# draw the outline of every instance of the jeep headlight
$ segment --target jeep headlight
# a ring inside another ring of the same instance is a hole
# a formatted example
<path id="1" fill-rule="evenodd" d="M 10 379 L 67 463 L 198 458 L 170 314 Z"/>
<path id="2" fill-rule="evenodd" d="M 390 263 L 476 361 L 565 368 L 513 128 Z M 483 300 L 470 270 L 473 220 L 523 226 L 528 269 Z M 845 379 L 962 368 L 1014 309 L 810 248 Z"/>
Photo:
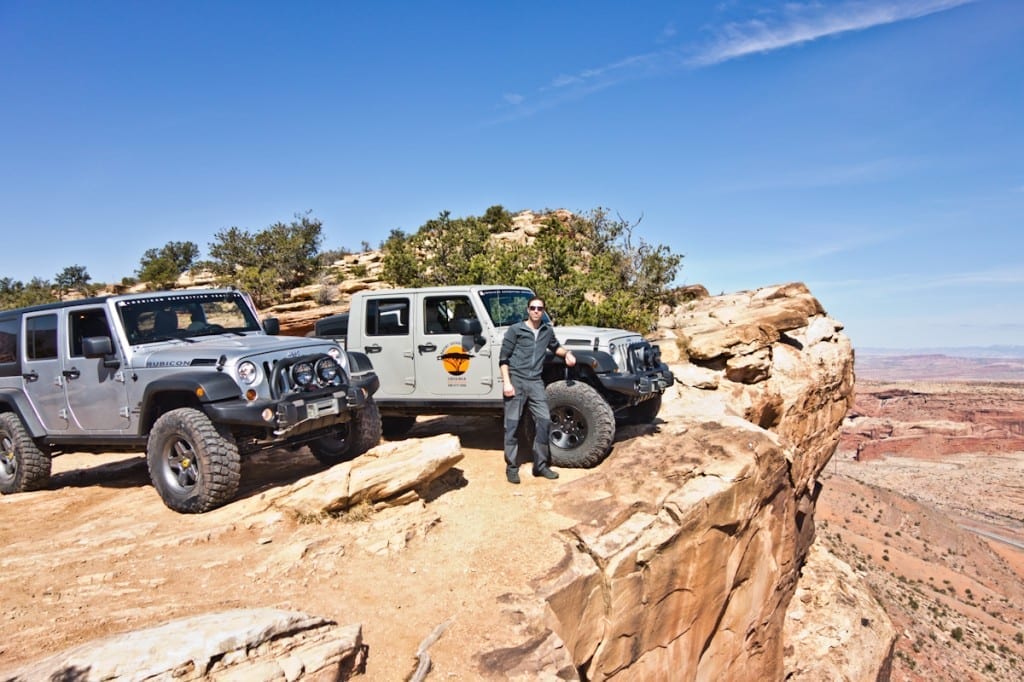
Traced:
<path id="1" fill-rule="evenodd" d="M 317 376 L 322 383 L 329 385 L 337 385 L 341 383 L 341 368 L 335 359 L 331 357 L 324 357 L 317 361 L 315 365 L 315 371 Z"/>
<path id="2" fill-rule="evenodd" d="M 623 370 L 626 366 L 625 359 L 623 356 L 625 345 L 618 345 L 614 343 L 609 343 L 609 353 L 612 357 L 618 370 Z"/>
<path id="3" fill-rule="evenodd" d="M 259 379 L 259 374 L 257 366 L 252 361 L 243 361 L 238 365 L 237 370 L 238 376 L 241 382 L 248 386 L 255 384 Z"/>
<path id="4" fill-rule="evenodd" d="M 339 346 L 335 346 L 327 350 L 328 355 L 336 361 L 341 368 L 347 368 L 348 364 L 348 356 L 344 349 Z"/>
<path id="5" fill-rule="evenodd" d="M 313 383 L 315 376 L 315 372 L 313 364 L 307 361 L 302 361 L 294 364 L 290 370 L 290 374 L 293 385 L 305 387 Z"/>

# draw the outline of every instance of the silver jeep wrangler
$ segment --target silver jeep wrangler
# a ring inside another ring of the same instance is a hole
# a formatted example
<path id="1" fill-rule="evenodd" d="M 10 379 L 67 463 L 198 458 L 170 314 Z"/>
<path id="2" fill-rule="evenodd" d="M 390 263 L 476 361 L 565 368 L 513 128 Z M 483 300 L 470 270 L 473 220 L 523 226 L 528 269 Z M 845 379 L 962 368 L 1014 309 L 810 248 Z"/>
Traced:
<path id="1" fill-rule="evenodd" d="M 231 288 L 111 296 L 0 312 L 0 492 L 5 494 L 41 489 L 49 483 L 52 456 L 69 452 L 145 451 L 151 480 L 166 505 L 179 512 L 204 512 L 231 500 L 239 490 L 241 457 L 261 449 L 307 445 L 315 457 L 327 465 L 355 457 L 379 442 L 382 422 L 373 395 L 380 384 L 365 355 L 347 352 L 334 341 L 278 336 L 277 319 L 261 321 L 249 297 Z"/>

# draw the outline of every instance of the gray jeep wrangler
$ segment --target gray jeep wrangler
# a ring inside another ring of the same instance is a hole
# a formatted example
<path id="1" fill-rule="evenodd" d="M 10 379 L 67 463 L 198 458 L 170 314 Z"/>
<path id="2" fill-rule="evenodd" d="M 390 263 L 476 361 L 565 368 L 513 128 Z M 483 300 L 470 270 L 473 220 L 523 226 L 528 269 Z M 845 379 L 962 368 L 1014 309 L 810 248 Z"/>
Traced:
<path id="1" fill-rule="evenodd" d="M 145 451 L 151 480 L 167 507 L 180 512 L 201 513 L 231 500 L 239 490 L 241 457 L 261 449 L 308 447 L 317 459 L 328 465 L 357 456 L 379 442 L 382 422 L 373 396 L 380 383 L 366 356 L 328 340 L 280 336 L 276 318 L 261 322 L 249 297 L 231 288 L 111 296 L 0 312 L 0 492 L 5 494 L 42 489 L 49 483 L 52 456 L 70 452 Z"/>
<path id="2" fill-rule="evenodd" d="M 313 336 L 344 341 L 347 348 L 368 355 L 381 381 L 376 400 L 382 415 L 384 436 L 397 437 L 410 428 L 419 414 L 502 414 L 504 402 L 497 356 L 507 327 L 524 319 L 527 304 L 534 292 L 524 287 L 490 285 L 450 286 L 426 288 L 361 291 L 352 296 L 349 312 L 323 318 L 315 324 Z M 577 356 L 577 365 L 570 370 L 560 358 L 548 353 L 543 372 L 552 418 L 550 437 L 552 464 L 562 467 L 591 467 L 601 462 L 611 450 L 617 422 L 646 423 L 654 421 L 661 407 L 663 391 L 675 382 L 670 369 L 661 361 L 660 350 L 635 332 L 617 329 L 576 326 L 554 326 L 557 338 Z M 529 419 L 521 420 L 527 430 L 532 426 Z"/>

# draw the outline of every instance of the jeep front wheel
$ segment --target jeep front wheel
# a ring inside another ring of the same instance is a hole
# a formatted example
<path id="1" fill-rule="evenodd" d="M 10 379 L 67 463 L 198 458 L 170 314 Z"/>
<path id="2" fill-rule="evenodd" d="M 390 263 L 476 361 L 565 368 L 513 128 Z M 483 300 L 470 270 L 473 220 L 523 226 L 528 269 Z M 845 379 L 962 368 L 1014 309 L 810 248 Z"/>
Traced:
<path id="1" fill-rule="evenodd" d="M 49 482 L 51 470 L 51 458 L 36 445 L 29 435 L 19 417 L 11 412 L 0 413 L 0 493 L 7 494 L 44 489 Z"/>
<path id="2" fill-rule="evenodd" d="M 147 462 L 152 483 L 169 509 L 184 513 L 202 513 L 224 504 L 234 497 L 239 487 L 241 467 L 239 450 L 232 438 L 221 433 L 204 413 L 192 408 L 179 408 L 166 413 L 155 422 L 149 437 L 147 449 Z"/>
<path id="3" fill-rule="evenodd" d="M 614 413 L 609 405 L 593 387 L 580 381 L 559 381 L 548 385 L 546 390 L 551 415 L 550 444 L 551 462 L 553 466 L 569 468 L 591 468 L 600 463 L 608 454 L 614 439 L 615 429 Z"/>
<path id="4" fill-rule="evenodd" d="M 356 412 L 349 421 L 340 425 L 331 435 L 315 439 L 309 443 L 309 449 L 316 459 L 327 466 L 350 460 L 365 452 L 380 443 L 382 432 L 381 416 L 376 404 L 371 397 L 361 409 Z"/>

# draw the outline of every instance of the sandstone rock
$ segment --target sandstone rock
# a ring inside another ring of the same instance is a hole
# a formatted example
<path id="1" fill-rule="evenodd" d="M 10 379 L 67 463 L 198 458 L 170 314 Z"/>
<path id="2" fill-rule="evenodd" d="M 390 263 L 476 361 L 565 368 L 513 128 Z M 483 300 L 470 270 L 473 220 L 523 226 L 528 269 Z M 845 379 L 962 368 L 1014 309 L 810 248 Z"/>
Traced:
<path id="1" fill-rule="evenodd" d="M 44 659 L 16 671 L 9 679 L 13 681 L 54 680 L 58 679 L 85 682 L 105 680 L 162 680 L 178 682 L 207 679 L 258 680 L 282 679 L 291 681 L 347 679 L 363 669 L 366 653 L 360 625 L 340 627 L 333 621 L 301 613 L 270 609 L 240 609 L 180 619 L 155 627 L 114 636 L 85 644 Z"/>
<path id="2" fill-rule="evenodd" d="M 822 680 L 858 682 L 864 680 L 886 679 L 897 636 L 893 623 L 858 575 L 847 565 L 820 547 L 815 546 L 808 555 L 796 595 L 788 610 L 784 630 L 786 644 L 785 667 L 785 680 L 815 682 Z"/>
<path id="3" fill-rule="evenodd" d="M 289 298 L 293 301 L 318 301 L 322 298 L 325 287 L 322 283 L 317 283 L 311 285 L 294 288 L 289 291 Z"/>
<path id="4" fill-rule="evenodd" d="M 800 282 L 746 292 L 698 300 L 680 307 L 676 315 L 675 328 L 683 331 L 687 339 L 686 346 L 691 360 L 702 363 L 717 360 L 721 355 L 736 356 L 747 354 L 777 342 L 785 331 L 806 327 L 813 317 L 825 313 L 820 304 Z"/>
<path id="5" fill-rule="evenodd" d="M 573 668 L 592 681 L 621 675 L 633 679 L 781 679 L 784 671 L 783 622 L 814 537 L 813 514 L 818 491 L 817 477 L 834 452 L 853 393 L 853 354 L 850 342 L 801 283 L 697 301 L 677 314 L 675 332 L 686 336 L 689 354 L 700 366 L 673 366 L 678 381 L 661 415 L 665 423 L 657 440 L 620 443 L 598 471 L 558 490 L 555 510 L 576 522 L 566 530 L 565 559 L 539 589 L 536 602 L 513 604 L 498 629 L 516 636 L 477 657 L 482 673 L 499 677 L 564 676 Z M 882 670 L 886 662 L 876 657 L 864 660 L 864 669 Z"/>
<path id="6" fill-rule="evenodd" d="M 308 477 L 294 484 L 274 491 L 268 496 L 274 508 L 287 510 L 304 517 L 314 517 L 321 514 L 336 514 L 358 504 L 390 501 L 409 503 L 420 499 L 412 492 L 442 475 L 463 458 L 459 441 L 456 436 L 444 434 L 425 439 L 411 439 L 379 445 L 353 461 L 341 463 L 315 476 Z"/>

